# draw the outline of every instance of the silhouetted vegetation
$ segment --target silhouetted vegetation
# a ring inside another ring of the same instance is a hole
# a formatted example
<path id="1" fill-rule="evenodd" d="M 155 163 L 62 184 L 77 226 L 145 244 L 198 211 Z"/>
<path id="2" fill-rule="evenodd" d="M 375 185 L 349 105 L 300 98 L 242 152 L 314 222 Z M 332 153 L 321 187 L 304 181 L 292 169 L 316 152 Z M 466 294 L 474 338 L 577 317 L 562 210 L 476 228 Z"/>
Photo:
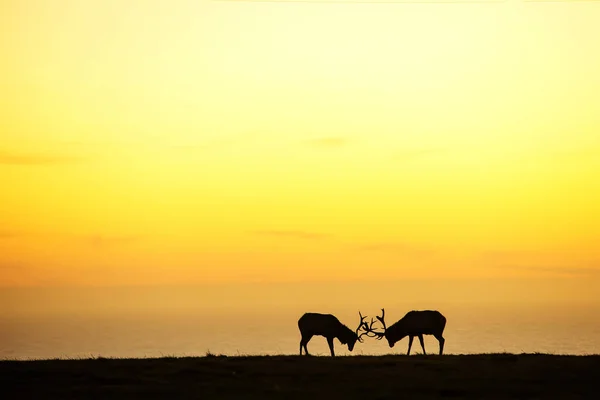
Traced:
<path id="1" fill-rule="evenodd" d="M 192 358 L 167 357 L 156 359 L 105 359 L 30 361 L 0 361 L 0 383 L 4 398 L 61 398 L 141 398 L 264 399 L 274 398 L 287 399 L 398 399 L 465 398 L 505 399 L 544 398 L 597 398 L 600 356 L 559 356 L 539 354 L 519 355 L 508 354 L 425 356 L 417 355 L 319 357 L 293 356 L 267 356 L 229 357 L 212 355 L 206 357 Z"/>

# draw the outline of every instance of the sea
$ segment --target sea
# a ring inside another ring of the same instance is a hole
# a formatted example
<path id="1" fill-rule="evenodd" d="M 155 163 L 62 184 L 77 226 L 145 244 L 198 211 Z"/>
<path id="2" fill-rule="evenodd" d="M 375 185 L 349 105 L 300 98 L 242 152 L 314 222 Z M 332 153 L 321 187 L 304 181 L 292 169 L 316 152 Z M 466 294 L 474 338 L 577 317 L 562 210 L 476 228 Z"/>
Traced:
<path id="1" fill-rule="evenodd" d="M 363 301 L 364 305 L 345 305 L 340 301 L 303 304 L 303 300 L 279 302 L 274 299 L 265 302 L 207 301 L 192 306 L 188 296 L 169 302 L 167 292 L 135 300 L 136 294 L 129 294 L 129 302 L 122 294 L 106 293 L 92 296 L 56 294 L 32 295 L 3 294 L 0 318 L 0 359 L 14 360 L 105 357 L 124 358 L 187 357 L 213 355 L 294 355 L 299 353 L 300 336 L 297 321 L 305 311 L 334 314 L 351 329 L 356 329 L 359 320 L 358 310 L 369 319 L 382 312 L 376 301 Z M 541 304 L 457 302 L 437 302 L 431 305 L 397 301 L 384 304 L 388 326 L 413 309 L 437 309 L 447 317 L 445 354 L 510 353 L 540 353 L 581 355 L 600 354 L 600 304 Z M 390 348 L 385 340 L 365 338 L 364 343 L 358 343 L 352 352 L 339 342 L 335 342 L 336 355 L 368 355 L 405 354 L 408 346 L 407 337 Z M 309 353 L 316 355 L 329 355 L 325 338 L 315 336 L 308 345 Z M 428 353 L 438 353 L 437 339 L 426 335 L 425 344 Z M 416 339 L 411 350 L 414 355 L 423 352 Z M 216 290 L 210 298 L 219 298 Z M 231 292 L 222 295 L 233 296 Z"/>

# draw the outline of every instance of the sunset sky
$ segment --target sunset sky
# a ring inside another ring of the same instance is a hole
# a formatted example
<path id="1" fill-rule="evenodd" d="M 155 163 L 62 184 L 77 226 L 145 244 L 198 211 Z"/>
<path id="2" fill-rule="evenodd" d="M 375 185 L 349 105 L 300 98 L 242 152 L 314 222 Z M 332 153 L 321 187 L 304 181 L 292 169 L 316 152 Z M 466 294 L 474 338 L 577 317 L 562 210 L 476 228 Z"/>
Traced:
<path id="1" fill-rule="evenodd" d="M 291 4 L 181 0 L 2 0 L 0 10 L 0 287 L 25 287 L 279 283 L 429 280 L 517 280 L 527 289 L 528 282 L 543 281 L 565 295 L 593 299 L 600 280 L 600 15 L 599 2 L 452 4 Z"/>

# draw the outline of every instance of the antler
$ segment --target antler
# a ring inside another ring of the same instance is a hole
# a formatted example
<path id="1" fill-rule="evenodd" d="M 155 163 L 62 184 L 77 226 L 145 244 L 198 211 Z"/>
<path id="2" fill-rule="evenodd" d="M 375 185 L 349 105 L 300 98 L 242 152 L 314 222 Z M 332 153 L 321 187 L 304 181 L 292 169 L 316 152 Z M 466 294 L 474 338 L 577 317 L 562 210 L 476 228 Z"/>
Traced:
<path id="1" fill-rule="evenodd" d="M 366 335 L 368 337 L 378 337 L 383 334 L 380 333 L 373 330 L 373 325 L 377 322 L 372 319 L 371 317 L 371 321 L 369 325 L 365 322 L 361 323 L 364 328 L 365 332 L 361 333 L 359 337 L 359 339 L 362 343 L 362 341 L 361 337 Z"/>
<path id="2" fill-rule="evenodd" d="M 382 315 L 381 317 L 377 316 L 376 317 L 381 323 L 383 325 L 384 331 L 383 333 L 375 332 L 373 333 L 376 333 L 378 337 L 377 339 L 380 340 L 384 337 L 385 332 L 387 329 L 386 325 L 384 320 L 385 312 L 384 308 L 382 308 Z"/>
<path id="3" fill-rule="evenodd" d="M 356 330 L 356 334 L 358 337 L 358 339 L 361 343 L 362 342 L 361 337 L 363 335 L 358 336 L 359 331 L 360 331 L 361 327 L 366 326 L 366 322 L 364 322 L 364 320 L 366 317 L 365 315 L 364 318 L 359 310 L 359 312 L 360 321 Z"/>

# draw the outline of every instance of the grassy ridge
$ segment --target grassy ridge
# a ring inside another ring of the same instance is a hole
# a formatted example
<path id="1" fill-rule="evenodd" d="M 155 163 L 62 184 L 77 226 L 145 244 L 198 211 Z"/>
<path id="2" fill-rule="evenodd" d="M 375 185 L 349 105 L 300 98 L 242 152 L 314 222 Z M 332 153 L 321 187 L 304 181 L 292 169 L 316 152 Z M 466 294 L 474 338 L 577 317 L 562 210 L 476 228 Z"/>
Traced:
<path id="1" fill-rule="evenodd" d="M 211 356 L 195 358 L 52 360 L 42 361 L 0 361 L 0 383 L 4 398 L 104 398 L 119 399 L 124 398 L 281 399 L 403 399 L 460 398 L 514 399 L 533 398 L 600 398 L 600 356 L 564 356 L 537 354 L 486 354 L 481 355 L 411 356 L 394 355 L 386 356 L 309 357 L 289 356 L 260 356 L 238 357 Z"/>

